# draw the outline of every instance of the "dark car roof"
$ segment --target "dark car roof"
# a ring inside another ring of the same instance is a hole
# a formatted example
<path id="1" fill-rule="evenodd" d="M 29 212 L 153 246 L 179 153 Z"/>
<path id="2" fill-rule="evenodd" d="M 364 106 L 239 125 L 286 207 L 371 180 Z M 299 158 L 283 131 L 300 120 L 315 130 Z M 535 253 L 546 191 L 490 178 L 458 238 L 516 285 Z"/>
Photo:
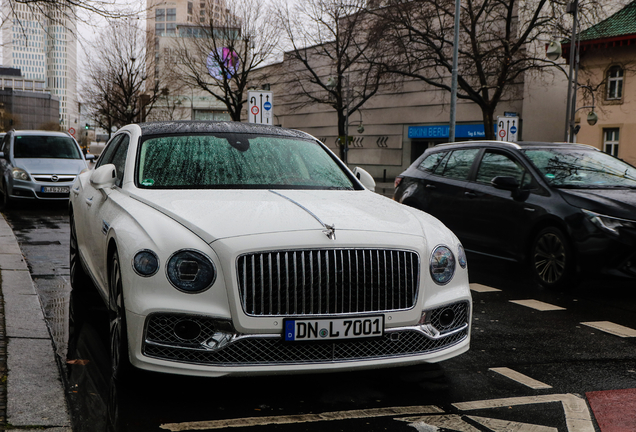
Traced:
<path id="1" fill-rule="evenodd" d="M 143 135 L 157 135 L 172 134 L 195 133 L 237 133 L 269 135 L 300 138 L 307 139 L 315 139 L 310 135 L 301 131 L 283 128 L 276 126 L 271 126 L 238 122 L 230 121 L 164 121 L 160 122 L 149 122 L 137 124 L 141 129 Z"/>
<path id="2" fill-rule="evenodd" d="M 559 142 L 524 141 L 513 143 L 514 142 L 496 141 L 466 141 L 464 142 L 460 142 L 440 144 L 429 149 L 432 150 L 436 150 L 452 148 L 458 148 L 470 146 L 482 146 L 486 145 L 494 147 L 507 148 L 513 148 L 517 149 L 526 148 L 577 148 L 579 149 L 583 148 L 591 150 L 598 150 L 597 148 L 586 144 L 569 143 Z"/>

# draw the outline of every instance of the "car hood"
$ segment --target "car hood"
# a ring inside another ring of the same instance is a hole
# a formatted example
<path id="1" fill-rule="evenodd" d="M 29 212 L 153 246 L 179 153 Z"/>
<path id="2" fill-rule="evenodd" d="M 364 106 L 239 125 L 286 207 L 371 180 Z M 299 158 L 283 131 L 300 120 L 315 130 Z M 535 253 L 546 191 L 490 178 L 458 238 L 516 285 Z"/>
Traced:
<path id="1" fill-rule="evenodd" d="M 24 169 L 31 174 L 64 174 L 77 175 L 84 169 L 88 167 L 86 163 L 83 159 L 61 159 L 43 158 L 39 159 L 35 158 L 20 158 L 15 160 L 15 166 Z"/>
<path id="2" fill-rule="evenodd" d="M 408 208 L 380 195 L 368 191 L 274 190 L 203 190 L 191 191 L 141 190 L 131 196 L 176 220 L 209 243 L 222 238 L 271 233 L 326 229 L 325 225 L 335 226 L 335 231 L 349 230 L 423 235 L 422 225 L 418 219 Z"/>
<path id="3" fill-rule="evenodd" d="M 636 211 L 636 190 L 632 189 L 560 189 L 559 191 L 565 201 L 574 206 L 592 211 L 609 216 L 633 220 L 635 219 Z"/>

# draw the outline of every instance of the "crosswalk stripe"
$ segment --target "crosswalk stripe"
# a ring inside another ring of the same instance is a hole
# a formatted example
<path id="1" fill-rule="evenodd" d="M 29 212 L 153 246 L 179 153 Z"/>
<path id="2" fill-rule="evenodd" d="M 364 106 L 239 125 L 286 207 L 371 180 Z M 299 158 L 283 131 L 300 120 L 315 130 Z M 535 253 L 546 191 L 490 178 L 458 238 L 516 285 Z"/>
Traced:
<path id="1" fill-rule="evenodd" d="M 533 389 L 547 389 L 552 388 L 551 386 L 529 377 L 514 370 L 509 368 L 503 367 L 499 367 L 497 368 L 490 368 L 489 370 L 504 376 L 517 382 Z"/>
<path id="2" fill-rule="evenodd" d="M 487 292 L 498 292 L 502 290 L 483 285 L 475 283 L 470 283 L 472 284 L 469 284 L 471 290 L 482 293 Z"/>
<path id="3" fill-rule="evenodd" d="M 581 324 L 621 337 L 625 338 L 630 337 L 636 337 L 636 330 L 617 324 L 607 321 L 599 321 L 595 322 L 582 322 Z"/>
<path id="4" fill-rule="evenodd" d="M 566 310 L 564 308 L 536 300 L 527 299 L 529 300 L 511 300 L 510 302 L 531 308 L 541 311 L 547 311 Z"/>
<path id="5" fill-rule="evenodd" d="M 438 407 L 434 406 L 408 406 L 406 407 L 396 407 L 346 411 L 328 412 L 316 414 L 277 416 L 257 417 L 204 421 L 164 424 L 160 425 L 161 429 L 168 430 L 174 432 L 182 431 L 220 429 L 235 427 L 244 427 L 274 425 L 318 422 L 321 421 L 331 421 L 366 418 L 429 414 L 440 414 L 445 412 Z"/>

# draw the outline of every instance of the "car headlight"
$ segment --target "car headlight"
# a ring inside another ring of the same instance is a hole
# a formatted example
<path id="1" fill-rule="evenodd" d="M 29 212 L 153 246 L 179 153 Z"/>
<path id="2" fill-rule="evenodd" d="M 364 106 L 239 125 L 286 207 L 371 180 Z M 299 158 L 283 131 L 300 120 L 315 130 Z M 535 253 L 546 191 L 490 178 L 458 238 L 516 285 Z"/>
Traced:
<path id="1" fill-rule="evenodd" d="M 20 168 L 13 168 L 12 171 L 12 175 L 13 179 L 22 180 L 28 181 L 30 178 L 28 173 L 24 170 Z"/>
<path id="2" fill-rule="evenodd" d="M 602 230 L 611 234 L 618 236 L 620 235 L 618 228 L 627 228 L 636 229 L 636 221 L 632 221 L 603 215 L 588 210 L 582 209 L 582 211 L 589 219 L 592 223 Z"/>
<path id="3" fill-rule="evenodd" d="M 149 250 L 142 250 L 135 255 L 133 259 L 133 268 L 138 275 L 145 277 L 149 277 L 155 275 L 159 268 L 159 261 L 157 255 L 153 252 Z"/>
<path id="4" fill-rule="evenodd" d="M 216 276 L 216 271 L 214 265 L 209 258 L 199 252 L 191 250 L 184 250 L 176 252 L 168 261 L 167 266 L 167 274 L 170 281 L 176 289 L 189 293 L 198 293 L 206 290 L 214 283 Z"/>
<path id="5" fill-rule="evenodd" d="M 458 262 L 462 269 L 465 269 L 467 266 L 467 260 L 464 248 L 460 243 L 458 246 Z"/>
<path id="6" fill-rule="evenodd" d="M 440 285 L 445 285 L 451 280 L 455 272 L 455 258 L 451 250 L 446 246 L 440 245 L 435 248 L 432 253 L 430 259 L 430 274 L 435 282 Z"/>

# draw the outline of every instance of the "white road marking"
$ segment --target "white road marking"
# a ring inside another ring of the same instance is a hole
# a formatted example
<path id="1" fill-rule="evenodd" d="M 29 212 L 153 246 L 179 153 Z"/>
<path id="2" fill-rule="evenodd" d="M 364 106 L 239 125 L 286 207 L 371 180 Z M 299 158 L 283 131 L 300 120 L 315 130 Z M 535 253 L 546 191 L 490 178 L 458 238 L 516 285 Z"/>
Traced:
<path id="1" fill-rule="evenodd" d="M 557 394 L 553 395 L 541 395 L 528 397 L 508 398 L 480 401 L 452 404 L 458 409 L 464 411 L 523 405 L 556 402 L 561 402 L 564 410 L 568 432 L 595 432 L 595 430 L 587 404 L 584 399 L 573 394 Z"/>
<path id="2" fill-rule="evenodd" d="M 208 421 L 163 424 L 159 428 L 175 432 L 184 431 L 218 429 L 234 427 L 240 427 L 261 426 L 277 424 L 289 424 L 354 419 L 393 416 L 444 413 L 444 411 L 435 406 L 412 406 L 408 407 L 398 407 L 345 411 L 329 412 L 316 414 L 242 418 Z"/>
<path id="3" fill-rule="evenodd" d="M 631 337 L 636 337 L 636 330 L 607 321 L 599 321 L 595 322 L 582 322 L 581 324 L 624 338 Z"/>
<path id="4" fill-rule="evenodd" d="M 558 432 L 557 428 L 539 425 L 515 422 L 503 420 L 486 418 L 474 416 L 467 416 L 472 420 L 486 427 L 494 432 Z"/>
<path id="5" fill-rule="evenodd" d="M 529 377 L 511 369 L 503 367 L 497 368 L 490 368 L 489 370 L 502 375 L 508 378 L 520 383 L 533 389 L 547 389 L 552 388 L 551 386 Z"/>
<path id="6" fill-rule="evenodd" d="M 546 303 L 540 301 L 527 299 L 529 300 L 511 300 L 510 302 L 531 308 L 541 311 L 545 311 L 566 310 L 564 308 Z"/>
<path id="7" fill-rule="evenodd" d="M 482 293 L 487 292 L 498 292 L 502 290 L 483 285 L 475 283 L 470 283 L 472 284 L 469 284 L 471 290 Z"/>
<path id="8" fill-rule="evenodd" d="M 401 418 L 396 420 L 408 422 L 410 426 L 414 428 L 419 432 L 427 432 L 438 431 L 440 427 L 445 430 L 450 430 L 458 432 L 480 432 L 478 429 L 462 420 L 461 416 L 457 415 L 438 415 L 434 416 L 427 416 L 411 418 Z"/>

